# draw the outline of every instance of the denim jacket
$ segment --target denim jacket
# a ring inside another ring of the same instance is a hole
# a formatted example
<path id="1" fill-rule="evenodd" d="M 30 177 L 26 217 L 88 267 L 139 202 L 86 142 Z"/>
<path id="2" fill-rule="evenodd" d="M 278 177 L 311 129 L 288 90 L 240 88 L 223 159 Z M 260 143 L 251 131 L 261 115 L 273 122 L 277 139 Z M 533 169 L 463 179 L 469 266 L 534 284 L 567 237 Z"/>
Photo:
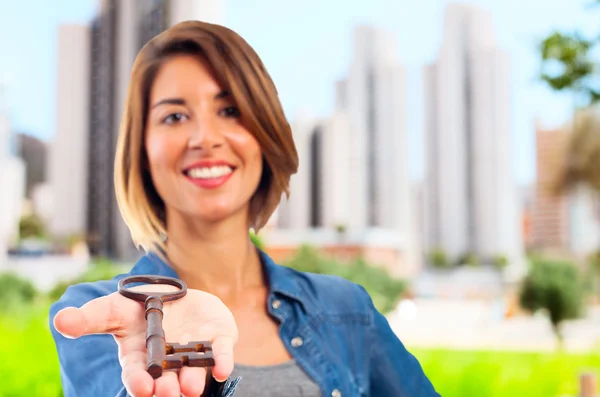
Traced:
<path id="1" fill-rule="evenodd" d="M 269 286 L 267 306 L 269 313 L 280 322 L 279 332 L 285 346 L 296 361 L 319 386 L 323 396 L 344 397 L 439 397 L 414 356 L 409 353 L 390 327 L 386 318 L 375 309 L 369 295 L 363 288 L 340 277 L 299 272 L 276 264 L 264 252 L 259 251 Z M 117 345 L 111 335 L 90 335 L 75 339 L 64 338 L 53 326 L 53 318 L 60 309 L 71 306 L 79 307 L 91 300 L 117 291 L 118 280 L 129 275 L 150 274 L 177 278 L 177 273 L 156 254 L 148 253 L 139 260 L 128 274 L 120 275 L 111 280 L 80 284 L 69 287 L 60 300 L 52 305 L 50 311 L 50 325 L 59 356 L 61 376 L 65 397 L 104 397 L 109 396 L 126 397 L 127 393 L 122 383 Z M 215 382 L 215 389 L 209 393 L 216 397 L 229 397 L 234 395 L 239 378 L 220 384 Z"/>

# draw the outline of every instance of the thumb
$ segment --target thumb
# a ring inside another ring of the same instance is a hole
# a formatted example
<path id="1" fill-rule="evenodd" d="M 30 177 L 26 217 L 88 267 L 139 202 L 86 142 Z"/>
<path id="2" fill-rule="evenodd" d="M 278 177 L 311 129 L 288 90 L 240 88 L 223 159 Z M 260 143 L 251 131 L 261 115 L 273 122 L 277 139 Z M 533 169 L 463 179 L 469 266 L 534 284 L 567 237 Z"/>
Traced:
<path id="1" fill-rule="evenodd" d="M 116 336 L 123 336 L 131 324 L 135 324 L 135 320 L 143 315 L 143 309 L 140 303 L 126 298 L 118 293 L 114 293 L 90 301 L 80 308 L 72 307 L 65 308 L 59 311 L 54 318 L 53 322 L 57 331 L 67 338 L 78 338 L 82 336 L 94 334 L 112 334 Z"/>

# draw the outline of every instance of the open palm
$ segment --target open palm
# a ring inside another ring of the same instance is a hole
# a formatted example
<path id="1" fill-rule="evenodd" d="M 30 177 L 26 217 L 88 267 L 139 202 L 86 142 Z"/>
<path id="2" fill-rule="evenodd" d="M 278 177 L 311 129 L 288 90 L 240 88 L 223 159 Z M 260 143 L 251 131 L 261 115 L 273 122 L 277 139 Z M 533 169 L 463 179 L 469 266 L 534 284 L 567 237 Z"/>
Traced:
<path id="1" fill-rule="evenodd" d="M 66 337 L 76 338 L 92 334 L 113 334 L 119 348 L 119 360 L 122 367 L 122 381 L 129 394 L 135 397 L 160 397 L 199 396 L 205 389 L 206 371 L 202 368 L 185 367 L 178 373 L 166 370 L 161 377 L 154 380 L 146 370 L 147 357 L 146 348 L 146 328 L 145 313 L 143 304 L 125 297 L 117 292 L 112 294 L 92 300 L 80 308 L 66 308 L 57 313 L 54 319 L 55 329 Z M 163 308 L 164 316 L 162 324 L 167 342 L 178 343 L 207 340 L 212 342 L 215 365 L 211 373 L 216 380 L 225 381 L 234 368 L 233 349 L 238 337 L 237 329 L 233 315 L 227 307 L 215 296 L 202 291 L 189 289 L 186 296 L 176 301 L 165 303 Z M 161 292 L 174 290 L 174 287 L 163 285 L 144 285 L 134 289 L 139 290 Z"/>

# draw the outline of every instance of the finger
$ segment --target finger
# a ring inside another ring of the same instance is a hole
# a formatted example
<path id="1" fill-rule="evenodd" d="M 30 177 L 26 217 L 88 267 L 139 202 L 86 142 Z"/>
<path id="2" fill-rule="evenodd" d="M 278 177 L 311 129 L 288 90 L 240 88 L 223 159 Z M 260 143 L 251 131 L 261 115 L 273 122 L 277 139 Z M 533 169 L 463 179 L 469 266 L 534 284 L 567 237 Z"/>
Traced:
<path id="1" fill-rule="evenodd" d="M 206 369 L 199 367 L 186 367 L 188 366 L 182 368 L 179 374 L 179 381 L 181 389 L 181 393 L 186 397 L 195 397 L 200 396 L 203 392 L 205 387 L 206 379 Z"/>
<path id="2" fill-rule="evenodd" d="M 233 356 L 234 346 L 236 342 L 236 338 L 229 336 L 223 335 L 214 339 L 212 343 L 213 354 L 215 362 L 215 366 L 212 370 L 213 377 L 220 382 L 224 382 L 230 375 L 234 368 L 234 360 Z"/>
<path id="3" fill-rule="evenodd" d="M 156 397 L 180 397 L 180 389 L 178 376 L 176 372 L 170 371 L 163 371 L 161 377 L 155 380 L 155 393 Z"/>
<path id="4" fill-rule="evenodd" d="M 129 394 L 135 397 L 152 397 L 154 393 L 154 380 L 146 370 L 146 353 L 142 351 L 134 351 L 120 358 L 120 362 L 122 367 L 122 381 Z"/>
<path id="5" fill-rule="evenodd" d="M 63 309 L 57 313 L 54 319 L 54 325 L 57 330 L 66 337 L 74 338 L 78 338 L 85 335 L 111 333 L 118 337 L 123 335 L 123 331 L 127 329 L 130 325 L 135 325 L 139 328 L 144 326 L 144 322 L 139 320 L 143 315 L 143 308 L 140 303 L 124 297 L 118 293 L 114 293 L 90 301 L 80 308 L 71 307 Z"/>

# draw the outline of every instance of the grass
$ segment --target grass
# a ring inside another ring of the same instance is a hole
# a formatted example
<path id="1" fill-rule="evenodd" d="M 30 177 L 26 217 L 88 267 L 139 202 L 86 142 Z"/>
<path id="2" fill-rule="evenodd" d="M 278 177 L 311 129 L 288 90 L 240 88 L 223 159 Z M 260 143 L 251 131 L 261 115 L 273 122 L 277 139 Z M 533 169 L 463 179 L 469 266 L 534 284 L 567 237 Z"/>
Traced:
<path id="1" fill-rule="evenodd" d="M 61 386 L 58 361 L 47 320 L 48 307 L 44 305 L 26 310 L 19 310 L 18 314 L 1 314 L 0 319 L 0 333 L 3 343 L 0 344 L 0 372 L 2 379 L 0 383 L 0 396 L 9 397 L 33 396 L 40 397 L 58 397 L 63 395 Z"/>
<path id="2" fill-rule="evenodd" d="M 600 353 L 579 354 L 488 351 L 432 350 L 417 349 L 412 352 L 420 361 L 426 373 L 440 394 L 445 397 L 499 397 L 514 396 L 543 397 L 578 396 L 578 378 L 581 372 L 591 370 L 600 376 Z"/>
<path id="3" fill-rule="evenodd" d="M 578 375 L 584 371 L 593 370 L 600 376 L 600 352 L 581 355 L 561 353 L 556 354 L 494 351 L 469 351 L 413 349 L 413 353 L 420 361 L 426 373 L 440 394 L 445 397 L 505 397 L 509 396 L 550 397 L 577 396 Z M 48 304 L 38 304 L 33 308 L 0 315 L 0 333 L 3 342 L 0 346 L 0 373 L 2 377 L 0 384 L 0 396 L 7 397 L 35 396 L 40 397 L 58 397 L 62 395 L 57 356 L 47 322 Z"/>

